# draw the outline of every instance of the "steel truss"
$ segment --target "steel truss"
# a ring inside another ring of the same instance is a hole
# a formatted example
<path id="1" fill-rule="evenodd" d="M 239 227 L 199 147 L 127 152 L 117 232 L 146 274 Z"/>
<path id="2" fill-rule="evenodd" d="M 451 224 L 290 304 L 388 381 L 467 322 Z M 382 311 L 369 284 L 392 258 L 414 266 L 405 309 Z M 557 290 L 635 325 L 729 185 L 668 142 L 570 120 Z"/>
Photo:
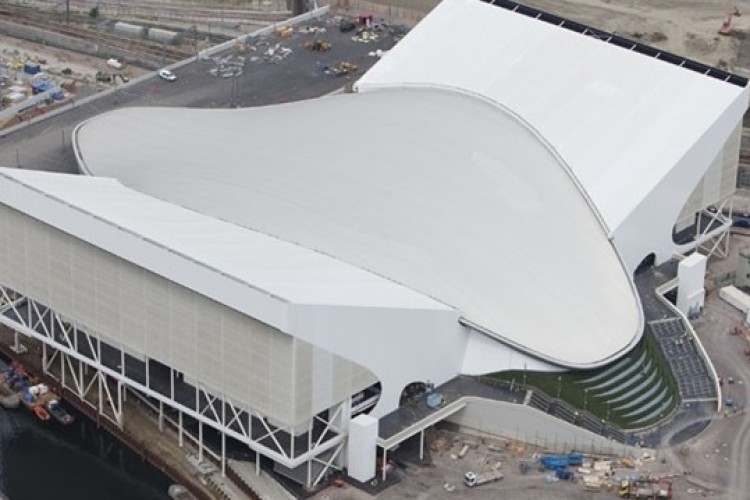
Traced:
<path id="1" fill-rule="evenodd" d="M 134 379 L 128 369 L 126 349 L 100 337 L 99 333 L 87 331 L 82 325 L 11 289 L 0 285 L 0 322 L 14 330 L 14 346 L 19 348 L 19 333 L 41 341 L 43 370 L 80 398 L 83 402 L 122 429 L 124 424 L 123 405 L 127 392 L 131 392 L 147 403 L 157 412 L 160 431 L 165 419 L 177 427 L 179 447 L 183 446 L 185 436 L 196 443 L 200 462 L 206 454 L 220 463 L 222 476 L 227 471 L 226 438 L 232 438 L 248 446 L 256 455 L 256 472 L 260 473 L 259 456 L 265 456 L 290 469 L 307 466 L 305 487 L 314 488 L 333 469 L 338 469 L 346 439 L 346 430 L 350 416 L 350 400 L 346 400 L 329 410 L 327 419 L 318 414 L 309 420 L 302 439 L 295 435 L 295 427 L 274 427 L 263 414 L 197 382 L 189 384 L 179 382 L 177 372 L 169 368 L 169 390 L 158 391 L 149 372 L 150 359 L 141 360 L 145 369 L 145 381 Z M 203 438 L 203 425 L 218 431 L 221 437 L 221 454 L 206 448 Z M 177 384 L 196 386 L 193 404 L 176 398 Z M 187 416 L 198 422 L 198 437 L 190 436 L 183 424 L 183 416 Z M 165 407 L 177 413 L 177 422 L 165 414 Z M 313 464 L 323 465 L 322 470 L 314 476 Z M 52 372 L 59 365 L 59 375 Z M 105 349 L 109 352 L 108 358 L 102 353 Z M 319 457 L 330 450 L 325 459 Z"/>
<path id="2" fill-rule="evenodd" d="M 730 237 L 730 229 L 732 224 L 733 196 L 730 196 L 720 201 L 715 210 L 710 211 L 706 209 L 702 210 L 698 213 L 699 222 L 696 225 L 695 241 L 699 250 L 708 257 L 716 255 L 724 259 L 728 254 Z M 710 218 L 709 222 L 702 228 L 699 220 L 701 216 L 706 216 Z"/>

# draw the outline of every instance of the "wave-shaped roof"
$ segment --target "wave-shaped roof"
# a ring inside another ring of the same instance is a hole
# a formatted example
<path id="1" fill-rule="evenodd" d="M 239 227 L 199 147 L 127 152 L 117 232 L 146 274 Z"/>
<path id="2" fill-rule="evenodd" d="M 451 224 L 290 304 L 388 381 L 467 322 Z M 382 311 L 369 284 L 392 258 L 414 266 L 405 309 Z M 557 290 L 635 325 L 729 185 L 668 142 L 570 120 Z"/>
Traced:
<path id="1" fill-rule="evenodd" d="M 138 191 L 329 255 L 395 281 L 459 310 L 468 323 L 522 350 L 560 365 L 582 367 L 603 364 L 635 344 L 642 331 L 641 311 L 632 284 L 594 211 L 561 161 L 533 130 L 512 114 L 478 97 L 450 91 L 414 88 L 385 90 L 358 95 L 342 95 L 273 107 L 230 110 L 207 110 L 164 108 L 125 108 L 92 119 L 77 127 L 74 139 L 80 167 L 92 175 L 114 177 Z"/>

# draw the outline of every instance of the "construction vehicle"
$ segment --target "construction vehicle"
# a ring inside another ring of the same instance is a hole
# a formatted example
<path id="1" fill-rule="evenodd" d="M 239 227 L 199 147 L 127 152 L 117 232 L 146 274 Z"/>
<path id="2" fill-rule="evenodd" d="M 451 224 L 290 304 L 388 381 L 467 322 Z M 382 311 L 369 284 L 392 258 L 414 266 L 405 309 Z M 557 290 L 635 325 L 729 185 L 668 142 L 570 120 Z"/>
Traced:
<path id="1" fill-rule="evenodd" d="M 95 80 L 99 82 L 108 83 L 112 82 L 112 77 L 109 73 L 101 72 L 103 71 L 98 71 L 95 76 Z"/>
<path id="2" fill-rule="evenodd" d="M 358 70 L 358 66 L 352 63 L 342 61 L 329 68 L 328 67 L 328 71 L 335 76 L 343 76 L 351 73 Z"/>
<path id="3" fill-rule="evenodd" d="M 468 487 L 473 488 L 471 487 L 479 486 L 500 480 L 504 477 L 503 473 L 496 469 L 482 473 L 477 473 L 470 471 L 465 473 L 464 478 L 464 484 Z"/>
<path id="4" fill-rule="evenodd" d="M 323 52 L 327 51 L 331 49 L 331 45 L 329 42 L 318 40 L 308 40 L 303 45 L 306 49 L 319 52 Z"/>
<path id="5" fill-rule="evenodd" d="M 726 18 L 723 22 L 718 32 L 720 35 L 729 36 L 733 34 L 733 28 L 732 23 L 735 12 L 728 12 Z"/>
<path id="6" fill-rule="evenodd" d="M 625 480 L 621 481 L 618 493 L 620 497 L 627 498 L 661 500 L 672 499 L 672 482 L 667 479 L 662 479 L 657 481 Z"/>

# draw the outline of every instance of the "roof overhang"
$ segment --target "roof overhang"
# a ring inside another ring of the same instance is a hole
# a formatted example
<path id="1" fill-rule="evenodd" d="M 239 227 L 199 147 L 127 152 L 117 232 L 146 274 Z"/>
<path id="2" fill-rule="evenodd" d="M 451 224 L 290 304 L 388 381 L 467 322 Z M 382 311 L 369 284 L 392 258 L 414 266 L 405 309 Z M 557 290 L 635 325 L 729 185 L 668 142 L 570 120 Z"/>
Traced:
<path id="1" fill-rule="evenodd" d="M 165 201 L 319 252 L 405 287 L 458 310 L 467 323 L 527 353 L 559 365 L 580 368 L 602 365 L 623 353 L 639 340 L 644 325 L 636 291 L 593 208 L 562 160 L 534 129 L 513 113 L 475 94 L 437 89 L 405 88 L 354 95 L 343 95 L 273 107 L 232 110 L 128 108 L 104 114 L 80 125 L 73 136 L 80 167 L 92 175 L 116 178 L 129 187 Z"/>

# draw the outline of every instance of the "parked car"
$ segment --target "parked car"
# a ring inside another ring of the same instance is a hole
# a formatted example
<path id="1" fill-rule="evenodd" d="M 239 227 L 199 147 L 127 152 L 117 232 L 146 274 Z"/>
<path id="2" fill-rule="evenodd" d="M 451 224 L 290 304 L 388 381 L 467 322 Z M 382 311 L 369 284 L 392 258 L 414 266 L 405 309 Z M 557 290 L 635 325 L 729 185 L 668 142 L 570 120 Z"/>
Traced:
<path id="1" fill-rule="evenodd" d="M 169 70 L 165 69 L 162 69 L 158 71 L 158 76 L 163 79 L 167 81 L 173 82 L 177 79 L 176 75 Z"/>
<path id="2" fill-rule="evenodd" d="M 124 64 L 117 59 L 115 58 L 111 58 L 107 60 L 107 65 L 114 68 L 119 69 L 123 68 Z"/>

